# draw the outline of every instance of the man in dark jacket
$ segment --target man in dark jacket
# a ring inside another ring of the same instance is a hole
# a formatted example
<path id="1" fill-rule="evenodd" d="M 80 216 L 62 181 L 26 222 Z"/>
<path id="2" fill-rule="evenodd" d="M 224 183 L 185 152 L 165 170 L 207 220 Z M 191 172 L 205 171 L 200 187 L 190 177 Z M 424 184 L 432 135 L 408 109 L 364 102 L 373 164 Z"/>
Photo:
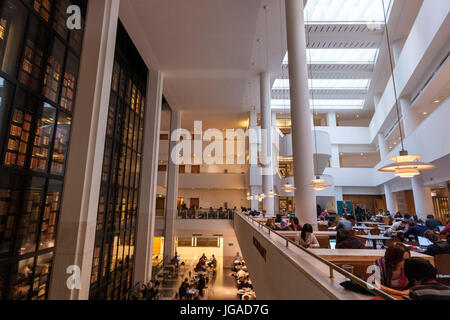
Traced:
<path id="1" fill-rule="evenodd" d="M 428 215 L 425 224 L 430 230 L 433 230 L 438 229 L 437 226 L 442 225 L 441 221 L 437 219 L 432 215 Z"/>
<path id="2" fill-rule="evenodd" d="M 411 234 L 412 235 L 416 238 L 416 241 L 418 241 L 418 237 L 424 235 L 425 231 L 429 230 L 428 227 L 420 224 L 414 225 L 414 223 L 410 222 L 409 224 L 410 226 L 406 232 L 404 234 L 404 238 L 408 238 Z"/>
<path id="3" fill-rule="evenodd" d="M 341 229 L 337 231 L 337 238 L 336 249 L 365 249 L 365 246 L 363 242 L 358 239 L 354 238 L 350 235 L 349 231 L 342 229 Z"/>
<path id="4" fill-rule="evenodd" d="M 184 282 L 181 285 L 179 289 L 179 294 L 180 300 L 184 297 L 186 297 L 188 288 L 189 286 L 189 282 L 188 278 L 185 278 Z"/>

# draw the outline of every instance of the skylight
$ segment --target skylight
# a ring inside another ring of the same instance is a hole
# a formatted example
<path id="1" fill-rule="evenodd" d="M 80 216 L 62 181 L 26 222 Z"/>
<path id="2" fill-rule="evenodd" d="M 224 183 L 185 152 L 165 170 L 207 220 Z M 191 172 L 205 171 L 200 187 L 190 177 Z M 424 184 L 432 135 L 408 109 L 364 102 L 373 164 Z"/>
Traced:
<path id="1" fill-rule="evenodd" d="M 309 79 L 309 87 L 318 90 L 322 89 L 323 90 L 328 89 L 337 90 L 360 89 L 368 89 L 371 81 L 370 79 Z M 276 79 L 272 89 L 277 90 L 284 90 L 290 88 L 289 79 Z"/>
<path id="2" fill-rule="evenodd" d="M 368 49 L 307 49 L 307 57 L 308 63 L 317 64 L 375 64 L 376 60 L 378 56 L 379 49 L 373 48 Z M 287 53 L 283 62 L 284 65 L 288 64 L 288 53 Z"/>
<path id="3" fill-rule="evenodd" d="M 359 110 L 363 109 L 366 100 L 354 100 L 338 99 L 334 100 L 322 99 L 318 99 L 316 100 L 310 100 L 311 110 L 313 107 L 313 101 L 314 103 L 314 108 L 317 110 Z M 289 110 L 290 108 L 290 100 L 282 99 L 273 99 L 271 102 L 271 109 L 284 110 L 284 109 Z"/>
<path id="4" fill-rule="evenodd" d="M 305 10 L 305 19 L 309 24 L 316 23 L 370 23 L 375 24 L 380 23 L 384 24 L 383 4 L 382 1 L 384 1 L 384 5 L 386 10 L 387 16 L 392 5 L 393 1 L 389 0 L 308 0 Z"/>

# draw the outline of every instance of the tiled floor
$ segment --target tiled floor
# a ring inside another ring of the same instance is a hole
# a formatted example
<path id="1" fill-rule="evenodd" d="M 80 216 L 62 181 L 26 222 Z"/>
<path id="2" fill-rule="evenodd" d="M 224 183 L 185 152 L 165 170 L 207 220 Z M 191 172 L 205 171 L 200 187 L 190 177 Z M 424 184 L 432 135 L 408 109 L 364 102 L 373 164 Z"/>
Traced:
<path id="1" fill-rule="evenodd" d="M 211 273 L 208 274 L 209 282 L 205 291 L 205 300 L 238 300 L 237 291 L 233 277 L 231 276 L 232 272 L 231 268 L 223 268 L 223 266 L 218 265 L 215 276 Z M 194 275 L 193 267 L 190 263 L 184 267 L 180 266 L 177 276 L 172 279 L 168 279 L 163 282 L 161 280 L 161 285 L 159 289 L 160 295 L 162 300 L 169 300 L 174 297 L 183 280 L 187 277 L 189 278 L 189 271 L 191 271 L 191 275 Z"/>

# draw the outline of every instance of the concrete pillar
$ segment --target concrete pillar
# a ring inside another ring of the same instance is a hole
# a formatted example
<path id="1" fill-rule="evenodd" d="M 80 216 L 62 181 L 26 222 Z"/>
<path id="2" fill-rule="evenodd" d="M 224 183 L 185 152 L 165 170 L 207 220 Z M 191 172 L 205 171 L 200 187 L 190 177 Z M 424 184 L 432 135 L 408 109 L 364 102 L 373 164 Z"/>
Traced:
<path id="1" fill-rule="evenodd" d="M 336 113 L 334 112 L 329 112 L 328 115 L 328 126 L 331 127 L 336 127 L 337 125 L 336 117 Z"/>
<path id="2" fill-rule="evenodd" d="M 424 186 L 422 176 L 419 175 L 412 178 L 411 181 L 416 213 L 419 219 L 426 220 L 427 215 L 432 214 L 434 215 L 434 208 L 431 195 L 431 189 Z"/>
<path id="3" fill-rule="evenodd" d="M 315 191 L 308 187 L 314 177 L 313 153 L 312 138 L 311 114 L 309 96 L 309 89 L 307 65 L 304 14 L 304 6 L 303 1 L 293 0 L 286 0 L 286 15 L 287 39 L 289 58 L 290 93 L 291 105 L 292 136 L 294 167 L 295 194 L 296 214 L 302 224 L 309 223 L 317 230 L 317 217 L 316 198 Z"/>
<path id="4" fill-rule="evenodd" d="M 178 183 L 179 185 L 179 166 L 172 161 L 171 157 L 172 151 L 178 143 L 178 141 L 170 141 L 167 188 L 167 208 L 165 222 L 164 252 L 165 264 L 168 264 L 174 256 L 175 250 L 175 231 L 174 226 L 177 215 Z M 173 131 L 181 127 L 181 116 L 180 111 L 172 110 L 171 117 L 171 136 Z"/>
<path id="5" fill-rule="evenodd" d="M 145 121 L 145 125 L 143 141 L 143 154 L 141 170 L 139 203 L 138 218 L 136 241 L 136 250 L 134 272 L 134 282 L 139 282 L 146 283 L 151 280 L 152 270 L 153 241 L 155 225 L 156 207 L 159 150 L 163 87 L 163 74 L 159 71 L 149 70 L 147 85 Z"/>
<path id="6" fill-rule="evenodd" d="M 49 300 L 85 300 L 89 299 L 89 293 L 100 189 L 105 143 L 107 120 L 109 106 L 112 74 L 114 58 L 120 0 L 97 0 L 89 1 L 84 36 L 84 43 L 78 80 L 77 97 L 74 110 L 71 137 L 61 209 L 58 226 L 57 244 L 49 291 Z M 76 274 L 72 270 L 68 275 L 67 270 L 71 265 L 80 270 L 80 289 L 69 290 L 67 284 L 69 277 Z"/>
<path id="7" fill-rule="evenodd" d="M 267 216 L 274 216 L 274 199 L 267 196 L 269 192 L 274 191 L 273 180 L 272 138 L 272 130 L 271 99 L 270 74 L 266 72 L 260 74 L 260 84 L 261 106 L 261 118 L 262 140 L 262 150 L 261 157 L 263 169 L 262 173 L 263 187 L 263 192 L 266 196 L 263 201 L 263 208 L 266 212 Z"/>
<path id="8" fill-rule="evenodd" d="M 404 136 L 407 137 L 416 129 L 419 124 L 420 120 L 420 118 L 417 112 L 411 107 L 410 100 L 405 98 L 401 98 L 399 102 L 402 111 L 404 128 Z"/>
<path id="9" fill-rule="evenodd" d="M 386 202 L 386 207 L 388 211 L 390 211 L 391 214 L 395 213 L 395 196 L 391 190 L 389 185 L 386 183 L 385 182 L 384 187 Z"/>
<path id="10" fill-rule="evenodd" d="M 331 148 L 332 153 L 331 158 L 331 167 L 334 168 L 340 168 L 340 158 L 339 145 L 332 145 Z"/>
<path id="11" fill-rule="evenodd" d="M 392 43 L 392 52 L 395 65 L 396 65 L 398 61 L 404 45 L 406 41 L 406 38 L 401 38 Z"/>
<path id="12" fill-rule="evenodd" d="M 385 139 L 384 134 L 380 133 L 379 132 L 377 136 L 378 140 L 380 156 L 381 160 L 385 160 L 389 153 L 389 150 Z"/>

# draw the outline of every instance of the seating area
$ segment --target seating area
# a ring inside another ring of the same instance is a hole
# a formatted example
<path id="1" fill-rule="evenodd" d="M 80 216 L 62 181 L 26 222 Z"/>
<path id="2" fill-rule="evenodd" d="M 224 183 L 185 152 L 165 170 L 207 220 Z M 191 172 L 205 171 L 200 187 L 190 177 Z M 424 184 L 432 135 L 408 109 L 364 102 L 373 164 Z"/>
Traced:
<path id="1" fill-rule="evenodd" d="M 231 276 L 234 278 L 237 291 L 237 295 L 240 300 L 256 300 L 256 293 L 254 292 L 252 283 L 248 269 L 246 264 L 244 260 L 240 258 L 234 261 L 233 272 L 234 272 Z"/>

